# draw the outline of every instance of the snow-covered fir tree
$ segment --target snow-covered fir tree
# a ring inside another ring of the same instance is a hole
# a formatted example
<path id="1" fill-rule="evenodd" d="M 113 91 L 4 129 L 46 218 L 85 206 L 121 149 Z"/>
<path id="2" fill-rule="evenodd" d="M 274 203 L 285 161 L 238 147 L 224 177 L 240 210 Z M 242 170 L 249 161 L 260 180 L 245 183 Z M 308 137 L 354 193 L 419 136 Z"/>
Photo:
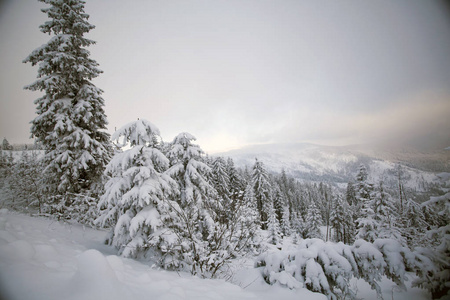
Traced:
<path id="1" fill-rule="evenodd" d="M 48 42 L 35 50 L 23 61 L 38 66 L 38 80 L 24 88 L 33 91 L 43 91 L 45 95 L 35 100 L 37 117 L 32 121 L 31 133 L 45 149 L 44 164 L 45 185 L 49 193 L 57 193 L 61 195 L 68 193 L 79 193 L 90 188 L 98 182 L 110 157 L 110 148 L 109 135 L 105 132 L 107 121 L 103 106 L 102 90 L 96 87 L 91 81 L 101 73 L 95 60 L 89 58 L 90 52 L 85 48 L 95 43 L 83 36 L 95 27 L 88 22 L 89 17 L 84 11 L 85 1 L 79 0 L 64 1 L 58 0 L 38 0 L 50 6 L 41 10 L 51 19 L 40 26 L 41 31 L 52 36 Z"/>
<path id="2" fill-rule="evenodd" d="M 181 194 L 177 199 L 180 208 L 177 212 L 182 222 L 179 228 L 183 237 L 186 241 L 186 245 L 183 249 L 184 261 L 190 264 L 192 274 L 203 274 L 208 271 L 215 272 L 220 265 L 224 263 L 228 253 L 224 253 L 215 257 L 216 261 L 210 257 L 213 248 L 223 246 L 218 238 L 217 234 L 220 230 L 218 222 L 223 211 L 223 209 L 217 195 L 217 192 L 210 183 L 209 177 L 211 173 L 211 169 L 202 159 L 203 152 L 199 146 L 193 143 L 196 139 L 193 135 L 183 132 L 176 136 L 171 144 L 168 156 L 170 160 L 170 167 L 166 173 L 172 177 L 177 183 Z"/>
<path id="3" fill-rule="evenodd" d="M 229 192 L 232 203 L 236 202 L 238 199 L 242 199 L 246 185 L 243 178 L 236 168 L 234 162 L 232 158 L 227 158 L 226 165 L 226 171 L 228 175 L 229 181 Z"/>
<path id="4" fill-rule="evenodd" d="M 283 209 L 287 202 L 287 200 L 285 194 L 281 191 L 280 186 L 276 183 L 273 184 L 271 199 L 273 199 L 273 205 L 275 210 L 276 216 L 279 222 L 280 224 L 282 219 L 283 213 Z"/>
<path id="5" fill-rule="evenodd" d="M 219 203 L 220 201 L 221 207 L 220 218 L 222 223 L 226 223 L 231 217 L 231 213 L 232 205 L 230 195 L 230 179 L 227 172 L 225 160 L 221 157 L 217 157 L 212 160 L 211 174 L 213 185 L 217 193 Z"/>
<path id="6" fill-rule="evenodd" d="M 320 211 L 317 207 L 314 201 L 309 206 L 305 222 L 305 232 L 306 230 L 305 238 L 322 238 L 322 235 L 320 231 L 321 221 Z"/>
<path id="7" fill-rule="evenodd" d="M 352 218 L 352 212 L 349 205 L 347 201 L 343 199 L 340 195 L 336 195 L 333 204 L 331 212 L 330 221 L 332 227 L 334 231 L 334 242 L 344 242 L 345 244 L 349 244 L 353 242 L 354 236 L 354 226 Z"/>
<path id="8" fill-rule="evenodd" d="M 361 164 L 358 171 L 357 175 L 356 175 L 355 192 L 356 205 L 353 205 L 355 224 L 357 232 L 356 237 L 371 242 L 376 238 L 375 229 L 376 231 L 377 222 L 374 218 L 375 214 L 373 210 L 373 184 L 368 181 L 368 174 L 367 170 L 365 166 Z"/>
<path id="9" fill-rule="evenodd" d="M 253 185 L 252 184 L 248 184 L 245 190 L 243 198 L 243 205 L 245 213 L 248 223 L 250 227 L 254 228 L 253 224 L 257 225 L 256 226 L 256 227 L 260 227 L 260 218 L 257 210 L 257 206 L 256 199 L 254 195 Z"/>
<path id="10" fill-rule="evenodd" d="M 12 148 L 9 142 L 5 137 L 2 142 L 2 146 L 1 149 L 4 150 L 11 150 Z"/>
<path id="11" fill-rule="evenodd" d="M 270 209 L 271 199 L 271 190 L 272 188 L 270 183 L 268 174 L 262 162 L 256 159 L 253 167 L 252 178 L 252 183 L 257 204 L 257 209 L 260 217 L 261 225 L 262 229 L 267 229 L 268 214 Z"/>
<path id="12" fill-rule="evenodd" d="M 398 227 L 400 217 L 398 213 L 398 210 L 393 199 L 385 190 L 383 181 L 380 181 L 376 191 L 373 198 L 373 204 L 374 218 L 377 223 L 376 228 L 376 234 L 377 238 L 389 238 L 397 240 L 401 245 L 406 245 L 406 241 L 402 235 L 399 226 Z"/>
<path id="13" fill-rule="evenodd" d="M 298 243 L 299 239 L 303 237 L 302 231 L 303 233 L 304 222 L 301 216 L 297 212 L 293 212 L 290 214 L 291 218 L 291 235 L 293 238 L 293 243 L 296 244 Z"/>
<path id="14" fill-rule="evenodd" d="M 358 204 L 362 205 L 363 200 L 370 200 L 371 198 L 371 193 L 373 190 L 373 185 L 368 179 L 368 173 L 367 169 L 365 165 L 361 164 L 359 168 L 358 172 L 356 176 L 356 181 L 354 186 L 355 190 L 355 196 L 357 204 Z"/>
<path id="15" fill-rule="evenodd" d="M 362 204 L 360 216 L 356 221 L 356 225 L 357 229 L 356 238 L 359 239 L 363 239 L 369 242 L 373 242 L 377 237 L 379 222 L 375 217 L 375 213 L 373 210 L 373 201 L 371 200 L 364 199 Z"/>
<path id="16" fill-rule="evenodd" d="M 354 184 L 351 182 L 350 181 L 347 185 L 345 197 L 346 197 L 346 200 L 349 205 L 355 205 L 356 203 L 356 193 L 354 188 Z"/>
<path id="17" fill-rule="evenodd" d="M 168 153 L 168 156 L 170 160 L 170 169 L 166 172 L 177 181 L 181 192 L 180 205 L 183 207 L 192 203 L 198 203 L 199 207 L 205 204 L 204 202 L 210 200 L 210 198 L 216 195 L 216 192 L 214 188 L 210 183 L 207 176 L 211 172 L 211 168 L 202 161 L 203 152 L 199 146 L 193 143 L 196 139 L 194 136 L 185 132 L 176 136 L 171 144 L 171 148 Z"/>
<path id="18" fill-rule="evenodd" d="M 280 243 L 281 239 L 281 233 L 280 224 L 278 220 L 274 206 L 272 201 L 269 205 L 269 209 L 267 225 L 268 237 L 268 242 L 274 245 L 276 245 Z"/>
<path id="19" fill-rule="evenodd" d="M 290 206 L 286 205 L 283 207 L 282 214 L 282 218 L 280 224 L 281 233 L 282 233 L 284 237 L 292 235 L 291 234 L 291 225 L 290 216 L 289 207 Z"/>
<path id="20" fill-rule="evenodd" d="M 240 206 L 243 199 L 247 184 L 244 179 L 240 171 L 235 167 L 234 162 L 232 158 L 227 158 L 226 165 L 226 170 L 229 180 L 229 188 L 230 208 L 230 212 L 234 212 L 238 206 Z M 256 213 L 256 208 L 255 211 Z"/>
<path id="21" fill-rule="evenodd" d="M 18 210 L 36 208 L 39 214 L 43 213 L 45 211 L 44 202 L 44 197 L 41 185 L 42 169 L 42 165 L 39 159 L 39 152 L 32 150 L 34 151 L 21 151 L 20 158 L 10 165 L 10 171 L 7 177 L 12 199 L 11 207 Z M 7 200 L 3 199 L 3 205 Z"/>
<path id="22" fill-rule="evenodd" d="M 426 206 L 435 206 L 439 208 L 439 214 L 442 219 L 442 224 L 431 229 L 427 232 L 428 238 L 435 241 L 434 245 L 427 245 L 427 249 L 422 247 L 418 249 L 419 253 L 429 258 L 434 264 L 434 266 L 425 265 L 423 273 L 427 275 L 416 280 L 415 285 L 429 289 L 432 293 L 433 299 L 445 299 L 450 298 L 450 286 L 449 286 L 450 270 L 450 191 L 445 194 L 440 196 L 430 197 L 432 198 L 421 205 Z"/>
<path id="23" fill-rule="evenodd" d="M 409 247 L 412 248 L 419 246 L 427 245 L 428 242 L 425 236 L 425 233 L 429 225 L 426 221 L 423 212 L 422 207 L 415 201 L 408 197 L 409 198 L 403 198 L 403 209 L 402 214 L 400 217 L 400 225 L 402 234 L 406 239 L 406 241 Z"/>
<path id="24" fill-rule="evenodd" d="M 256 207 L 256 200 L 254 196 L 252 184 L 248 184 L 244 192 L 242 201 L 238 201 L 234 207 L 232 222 L 234 223 L 229 224 L 232 231 L 234 226 L 238 232 L 234 235 L 242 240 L 236 244 L 242 249 L 239 251 L 249 251 L 254 254 L 258 253 L 259 249 L 261 246 L 261 236 L 259 218 Z"/>
<path id="25" fill-rule="evenodd" d="M 163 172 L 169 168 L 169 160 L 158 148 L 159 129 L 151 123 L 145 120 L 138 120 L 125 125 L 115 132 L 112 137 L 121 147 L 129 146 L 131 148 L 115 155 L 108 165 L 105 172 L 110 178 L 105 187 L 105 192 L 102 196 L 98 205 L 101 211 L 101 215 L 97 221 L 100 225 L 112 225 L 112 230 L 107 242 L 117 247 L 120 253 L 127 257 L 141 257 L 146 256 L 155 257 L 163 264 L 170 260 L 174 246 L 180 244 L 178 237 L 170 228 L 177 216 L 171 208 L 177 203 L 171 203 L 169 198 L 177 193 L 176 182 Z"/>

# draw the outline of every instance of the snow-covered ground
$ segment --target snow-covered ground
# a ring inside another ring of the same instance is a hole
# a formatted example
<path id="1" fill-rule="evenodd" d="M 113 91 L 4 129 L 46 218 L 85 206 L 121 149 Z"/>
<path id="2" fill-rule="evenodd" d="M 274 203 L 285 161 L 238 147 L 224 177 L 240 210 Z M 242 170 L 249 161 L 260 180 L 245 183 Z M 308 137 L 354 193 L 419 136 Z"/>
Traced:
<path id="1" fill-rule="evenodd" d="M 259 276 L 258 270 L 252 269 L 236 274 L 233 280 L 236 284 L 217 279 L 212 280 L 193 277 L 188 274 L 159 270 L 139 262 L 114 255 L 114 249 L 102 244 L 106 232 L 75 225 L 71 225 L 40 218 L 34 218 L 1 210 L 0 219 L 0 290 L 4 299 L 40 299 L 44 300 L 57 299 L 122 299 L 242 299 L 326 299 L 323 295 L 312 293 L 306 290 L 293 291 L 277 286 L 270 286 L 264 283 Z"/>
<path id="2" fill-rule="evenodd" d="M 266 284 L 260 276 L 259 270 L 250 267 L 252 263 L 248 263 L 249 267 L 236 271 L 228 282 L 222 279 L 201 279 L 188 274 L 161 270 L 140 262 L 116 256 L 113 248 L 106 246 L 102 243 L 106 231 L 85 228 L 77 224 L 70 224 L 39 218 L 35 218 L 0 209 L 0 299 L 40 299 L 44 300 L 59 299 L 137 299 L 275 299 L 327 299 L 324 295 L 309 292 L 305 289 L 290 290 L 278 285 L 271 286 Z M 383 286 L 385 299 L 395 299 L 430 299 L 428 292 L 418 289 L 410 289 L 406 292 L 396 291 L 393 283 L 387 281 Z M 358 297 L 366 299 L 376 299 L 376 294 L 365 284 L 358 281 Z"/>

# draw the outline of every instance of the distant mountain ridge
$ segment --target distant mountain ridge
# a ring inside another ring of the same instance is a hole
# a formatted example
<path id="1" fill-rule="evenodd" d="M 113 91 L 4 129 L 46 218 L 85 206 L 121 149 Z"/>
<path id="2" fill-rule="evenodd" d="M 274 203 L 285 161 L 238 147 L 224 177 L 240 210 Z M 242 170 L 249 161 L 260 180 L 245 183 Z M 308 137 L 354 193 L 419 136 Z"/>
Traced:
<path id="1" fill-rule="evenodd" d="M 299 180 L 343 184 L 353 180 L 360 164 L 365 164 L 374 180 L 385 177 L 384 181 L 395 181 L 394 170 L 398 164 L 402 164 L 405 174 L 405 179 L 409 180 L 406 184 L 413 188 L 439 180 L 435 174 L 450 171 L 450 151 L 446 150 L 425 152 L 412 148 L 387 147 L 368 145 L 326 146 L 304 143 L 293 143 L 289 144 L 272 144 L 248 146 L 240 149 L 219 153 L 213 156 L 224 156 L 233 158 L 237 166 L 253 166 L 256 157 L 264 163 L 269 171 L 279 173 L 284 169 L 286 173 Z"/>

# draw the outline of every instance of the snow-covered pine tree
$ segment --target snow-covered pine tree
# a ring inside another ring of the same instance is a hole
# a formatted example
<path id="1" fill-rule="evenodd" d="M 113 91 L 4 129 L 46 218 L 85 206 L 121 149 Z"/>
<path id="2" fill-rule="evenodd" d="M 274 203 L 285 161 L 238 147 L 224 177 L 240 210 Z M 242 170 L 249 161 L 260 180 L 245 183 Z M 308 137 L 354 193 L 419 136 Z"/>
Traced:
<path id="1" fill-rule="evenodd" d="M 277 218 L 280 224 L 281 224 L 282 219 L 283 215 L 283 209 L 287 202 L 286 196 L 283 194 L 278 183 L 275 182 L 273 185 L 271 198 L 273 199 L 273 204 Z"/>
<path id="2" fill-rule="evenodd" d="M 355 205 L 357 201 L 356 200 L 356 193 L 354 188 L 354 184 L 352 182 L 348 182 L 346 190 L 346 195 L 345 193 L 347 203 L 350 205 Z"/>
<path id="3" fill-rule="evenodd" d="M 246 217 L 247 223 L 248 221 L 248 226 L 253 228 L 255 223 L 256 227 L 260 228 L 260 219 L 257 207 L 256 199 L 254 195 L 253 185 L 252 184 L 248 184 L 245 190 L 243 198 L 243 205 Z"/>
<path id="4" fill-rule="evenodd" d="M 373 242 L 377 238 L 379 222 L 375 217 L 375 213 L 373 210 L 373 200 L 363 199 L 360 216 L 356 221 L 356 227 L 357 229 L 356 238 L 365 240 L 369 242 Z"/>
<path id="5" fill-rule="evenodd" d="M 385 190 L 383 181 L 380 181 L 377 189 L 374 195 L 373 200 L 373 204 L 374 218 L 377 223 L 376 234 L 377 238 L 387 238 L 394 239 L 404 246 L 406 245 L 406 241 L 402 235 L 399 226 L 398 228 L 399 217 L 397 209 L 394 202 L 392 198 Z"/>
<path id="6" fill-rule="evenodd" d="M 211 197 L 216 195 L 216 192 L 214 188 L 209 182 L 207 175 L 211 172 L 211 168 L 201 160 L 203 152 L 199 146 L 192 143 L 197 139 L 194 136 L 185 132 L 176 136 L 171 144 L 171 148 L 168 153 L 168 156 L 170 160 L 170 168 L 167 172 L 171 177 L 177 181 L 181 192 L 180 205 L 183 207 L 192 203 L 199 204 L 198 207 L 201 207 L 205 204 L 204 201 L 209 201 Z"/>
<path id="7" fill-rule="evenodd" d="M 243 199 L 244 192 L 247 184 L 245 183 L 243 178 L 236 168 L 234 164 L 234 162 L 232 158 L 228 158 L 227 161 L 226 166 L 226 170 L 228 175 L 229 181 L 229 190 L 232 210 L 236 207 L 237 203 Z"/>
<path id="8" fill-rule="evenodd" d="M 268 234 L 268 242 L 274 245 L 278 245 L 280 243 L 281 239 L 281 233 L 280 224 L 277 217 L 273 203 L 272 201 L 269 205 L 269 209 L 267 226 Z"/>
<path id="9" fill-rule="evenodd" d="M 283 206 L 281 223 L 280 224 L 281 233 L 282 233 L 284 237 L 290 236 L 291 234 L 291 229 L 290 214 L 289 207 L 290 206 L 286 205 L 284 206 Z"/>
<path id="10" fill-rule="evenodd" d="M 3 188 L 2 189 L 6 186 L 8 186 L 9 176 L 11 175 L 13 166 L 13 159 L 12 152 L 10 151 L 6 151 L 0 150 L 0 188 Z"/>
<path id="11" fill-rule="evenodd" d="M 423 213 L 422 208 L 419 204 L 410 198 L 403 197 L 403 213 L 400 220 L 401 224 L 400 225 L 402 234 L 406 239 L 407 244 L 411 249 L 417 246 L 427 246 L 428 242 L 425 236 L 425 233 L 428 227 L 428 223 L 426 222 L 425 217 Z"/>
<path id="12" fill-rule="evenodd" d="M 305 227 L 306 233 L 305 238 L 322 238 L 322 235 L 320 230 L 321 222 L 320 210 L 316 206 L 315 202 L 311 202 L 310 206 L 309 206 L 305 222 L 306 224 L 306 229 Z"/>
<path id="13" fill-rule="evenodd" d="M 14 208 L 19 210 L 24 209 L 30 211 L 37 209 L 38 213 L 44 212 L 43 203 L 44 198 L 42 194 L 42 188 L 40 185 L 42 170 L 42 166 L 39 160 L 39 153 L 33 150 L 29 151 L 24 150 L 19 157 L 11 166 L 11 172 L 8 177 L 9 187 L 12 193 Z"/>
<path id="14" fill-rule="evenodd" d="M 270 198 L 272 188 L 269 179 L 268 174 L 262 162 L 256 159 L 253 167 L 252 178 L 252 183 L 257 204 L 257 208 L 259 215 L 262 229 L 267 229 L 268 214 L 270 209 L 271 197 Z"/>
<path id="15" fill-rule="evenodd" d="M 221 157 L 215 157 L 212 162 L 211 172 L 211 176 L 214 188 L 217 192 L 218 200 L 220 204 L 221 209 L 219 213 L 219 219 L 221 223 L 226 223 L 230 220 L 231 216 L 231 208 L 232 210 L 230 195 L 230 179 L 227 172 L 225 160 Z"/>
<path id="16" fill-rule="evenodd" d="M 236 246 L 234 252 L 239 256 L 239 252 L 244 253 L 249 251 L 257 255 L 261 245 L 261 236 L 259 220 L 259 216 L 256 207 L 256 200 L 254 196 L 252 184 L 248 184 L 243 194 L 243 199 L 236 202 L 233 211 L 232 217 L 226 235 L 230 236 Z"/>
<path id="17" fill-rule="evenodd" d="M 344 242 L 345 244 L 349 244 L 353 242 L 354 234 L 354 226 L 352 218 L 352 212 L 349 205 L 347 201 L 343 199 L 340 195 L 336 195 L 333 204 L 331 212 L 330 220 L 331 224 L 334 230 L 334 242 Z"/>
<path id="18" fill-rule="evenodd" d="M 2 144 L 2 148 L 0 149 L 5 150 L 11 150 L 12 148 L 9 142 L 6 138 L 4 138 Z"/>
<path id="19" fill-rule="evenodd" d="M 199 146 L 192 143 L 197 139 L 193 135 L 183 132 L 176 136 L 171 144 L 171 148 L 168 153 L 170 161 L 170 168 L 165 172 L 177 182 L 181 195 L 177 199 L 180 209 L 176 211 L 182 222 L 180 228 L 181 234 L 186 241 L 187 246 L 183 249 L 184 253 L 184 260 L 190 265 L 191 273 L 195 274 L 199 273 L 214 272 L 223 264 L 228 257 L 228 253 L 224 253 L 211 257 L 214 248 L 221 247 L 222 240 L 218 240 L 218 236 L 216 235 L 219 231 L 217 222 L 220 217 L 220 211 L 222 211 L 221 203 L 218 201 L 217 192 L 210 183 L 208 176 L 210 176 L 211 168 L 203 162 L 202 156 L 203 152 Z"/>
<path id="20" fill-rule="evenodd" d="M 295 244 L 299 239 L 300 238 L 305 238 L 307 234 L 306 225 L 306 224 L 302 216 L 299 212 L 295 211 L 291 213 L 291 234 L 293 234 Z"/>
<path id="21" fill-rule="evenodd" d="M 356 203 L 353 207 L 354 216 L 356 229 L 357 231 L 356 238 L 363 239 L 367 241 L 372 242 L 376 239 L 376 235 L 375 231 L 377 226 L 377 222 L 374 218 L 373 203 L 373 184 L 368 181 L 368 173 L 366 167 L 362 164 L 361 164 L 357 173 L 355 187 Z"/>
<path id="22" fill-rule="evenodd" d="M 363 201 L 371 198 L 371 193 L 373 190 L 373 184 L 368 181 L 368 172 L 365 166 L 366 165 L 360 164 L 358 172 L 356 176 L 355 191 L 356 199 L 357 203 L 362 204 L 361 202 Z"/>
<path id="23" fill-rule="evenodd" d="M 179 238 L 171 228 L 176 222 L 177 216 L 172 209 L 178 205 L 168 199 L 176 193 L 176 182 L 163 172 L 169 167 L 169 160 L 159 149 L 158 141 L 159 133 L 158 127 L 143 119 L 126 124 L 115 132 L 112 137 L 121 147 L 132 146 L 129 149 L 115 155 L 108 165 L 105 172 L 110 178 L 105 187 L 105 192 L 101 197 L 98 206 L 101 211 L 101 216 L 97 219 L 97 223 L 103 226 L 112 226 L 112 230 L 107 240 L 108 243 L 118 248 L 120 253 L 127 257 L 155 257 L 164 267 L 168 267 L 173 261 L 177 262 L 176 253 L 173 252 L 175 247 L 181 244 Z"/>
<path id="24" fill-rule="evenodd" d="M 219 196 L 222 197 L 228 197 L 229 195 L 229 191 L 230 179 L 228 175 L 226 167 L 226 163 L 223 157 L 217 157 L 213 159 L 212 164 L 211 173 L 213 181 Z"/>
<path id="25" fill-rule="evenodd" d="M 449 286 L 450 270 L 450 192 L 447 192 L 446 194 L 434 197 L 422 204 L 424 206 L 436 206 L 440 209 L 439 214 L 443 219 L 441 226 L 433 228 L 427 232 L 429 238 L 436 241 L 436 245 L 428 245 L 427 248 L 422 248 L 416 249 L 419 253 L 429 258 L 434 264 L 434 266 L 424 265 L 423 274 L 427 275 L 417 279 L 413 284 L 414 285 L 429 289 L 431 291 L 433 299 L 446 299 L 450 297 L 450 286 Z"/>
<path id="26" fill-rule="evenodd" d="M 24 88 L 33 91 L 43 91 L 44 95 L 35 101 L 38 116 L 32 121 L 31 133 L 45 149 L 45 155 L 43 159 L 45 168 L 44 172 L 47 191 L 52 194 L 58 194 L 64 196 L 68 193 L 80 193 L 90 188 L 99 181 L 106 165 L 110 158 L 110 146 L 109 135 L 105 132 L 107 121 L 103 106 L 102 90 L 96 87 L 91 81 L 102 72 L 97 68 L 98 63 L 89 57 L 91 53 L 85 48 L 95 43 L 83 36 L 95 27 L 88 22 L 88 15 L 84 11 L 85 1 L 79 0 L 62 1 L 58 0 L 38 0 L 51 6 L 41 10 L 51 19 L 40 26 L 42 32 L 53 36 L 48 43 L 43 45 L 32 52 L 23 62 L 38 66 L 38 80 Z M 70 205 L 71 200 L 66 198 L 64 203 Z"/>

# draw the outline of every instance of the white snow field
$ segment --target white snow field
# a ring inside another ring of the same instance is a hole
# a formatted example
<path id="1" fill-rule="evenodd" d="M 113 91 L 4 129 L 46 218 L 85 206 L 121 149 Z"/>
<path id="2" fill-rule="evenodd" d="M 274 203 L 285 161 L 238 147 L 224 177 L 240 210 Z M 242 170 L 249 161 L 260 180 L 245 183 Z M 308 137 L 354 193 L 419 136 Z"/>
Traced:
<path id="1" fill-rule="evenodd" d="M 22 215 L 2 209 L 0 213 L 0 299 L 16 300 L 31 299 L 41 300 L 62 299 L 96 299 L 120 300 L 127 299 L 158 299 L 162 300 L 195 299 L 327 299 L 324 295 L 313 293 L 305 289 L 292 290 L 276 285 L 271 286 L 264 282 L 258 270 L 249 266 L 237 271 L 229 282 L 222 279 L 201 279 L 186 273 L 161 270 L 137 261 L 116 256 L 114 249 L 103 244 L 105 231 L 86 228 L 77 224 L 70 224 Z M 396 291 L 393 283 L 387 281 L 383 286 L 385 299 L 430 299 L 429 294 L 423 290 L 409 288 L 407 292 Z M 358 281 L 358 297 L 365 299 L 376 299 L 376 293 L 362 283 Z"/>

